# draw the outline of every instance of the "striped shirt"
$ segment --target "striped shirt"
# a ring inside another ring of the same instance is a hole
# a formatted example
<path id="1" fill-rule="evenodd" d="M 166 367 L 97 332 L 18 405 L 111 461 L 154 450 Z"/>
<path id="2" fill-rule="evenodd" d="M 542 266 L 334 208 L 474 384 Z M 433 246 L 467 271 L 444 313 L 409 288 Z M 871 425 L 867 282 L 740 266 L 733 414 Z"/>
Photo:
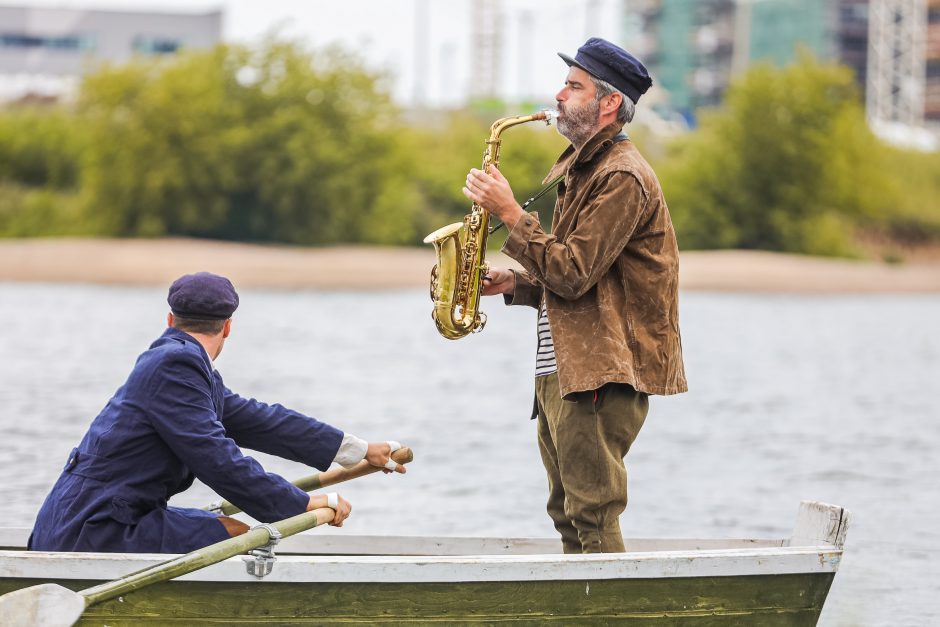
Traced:
<path id="1" fill-rule="evenodd" d="M 549 325 L 547 311 L 544 299 L 540 308 L 537 333 L 538 337 L 538 346 L 537 350 L 535 375 L 536 377 L 548 375 L 557 371 L 557 367 L 553 342 Z"/>

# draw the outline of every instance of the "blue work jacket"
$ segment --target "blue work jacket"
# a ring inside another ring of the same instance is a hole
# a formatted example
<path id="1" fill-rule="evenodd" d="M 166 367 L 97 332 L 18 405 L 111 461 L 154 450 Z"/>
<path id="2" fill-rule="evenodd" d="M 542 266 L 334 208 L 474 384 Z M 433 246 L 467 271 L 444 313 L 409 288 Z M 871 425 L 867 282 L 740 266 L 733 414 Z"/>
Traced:
<path id="1" fill-rule="evenodd" d="M 240 445 L 325 470 L 330 466 L 342 442 L 343 431 L 283 407 L 244 398 L 227 389 L 202 346 L 186 333 L 170 327 L 137 361 L 132 373 L 93 422 L 78 447 L 73 449 L 63 471 L 40 509 L 28 546 L 31 550 L 183 553 L 229 538 L 215 514 L 200 509 L 168 507 L 168 499 L 190 487 L 195 477 L 259 521 L 272 523 L 304 512 L 310 496 L 281 477 L 264 471 L 259 462 L 241 453 Z"/>

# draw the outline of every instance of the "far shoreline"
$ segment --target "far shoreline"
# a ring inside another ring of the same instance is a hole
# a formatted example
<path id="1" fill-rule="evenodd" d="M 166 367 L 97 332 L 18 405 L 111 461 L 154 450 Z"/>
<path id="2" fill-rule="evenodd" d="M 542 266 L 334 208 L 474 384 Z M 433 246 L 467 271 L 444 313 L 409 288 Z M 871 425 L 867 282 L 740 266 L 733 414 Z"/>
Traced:
<path id="1" fill-rule="evenodd" d="M 229 276 L 238 287 L 285 289 L 373 290 L 427 287 L 430 269 L 436 260 L 432 247 L 341 246 L 310 248 L 282 245 L 263 245 L 192 239 L 118 239 L 42 238 L 0 240 L 0 282 L 67 283 L 142 286 L 165 286 L 182 274 L 205 270 Z M 761 251 L 719 250 L 682 252 L 680 262 L 680 289 L 691 291 L 703 291 L 830 294 L 841 293 L 940 293 L 940 260 L 890 264 L 879 262 L 814 257 Z M 517 263 L 498 253 L 490 253 L 486 259 L 492 266 L 519 267 Z"/>

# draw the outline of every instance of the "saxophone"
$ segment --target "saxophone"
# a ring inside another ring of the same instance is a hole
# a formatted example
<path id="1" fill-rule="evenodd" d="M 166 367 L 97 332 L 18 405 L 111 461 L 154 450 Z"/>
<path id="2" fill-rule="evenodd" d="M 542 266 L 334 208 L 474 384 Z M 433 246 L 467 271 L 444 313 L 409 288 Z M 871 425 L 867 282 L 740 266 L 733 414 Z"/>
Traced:
<path id="1" fill-rule="evenodd" d="M 483 329 L 487 316 L 478 310 L 483 278 L 488 272 L 485 256 L 489 217 L 487 212 L 474 201 L 469 214 L 462 221 L 445 226 L 429 234 L 423 241 L 435 246 L 438 263 L 432 268 L 430 292 L 433 303 L 432 317 L 440 334 L 447 339 L 458 339 Z M 510 127 L 542 119 L 547 125 L 558 114 L 554 111 L 547 110 L 528 116 L 508 117 L 496 120 L 491 126 L 483 159 L 482 170 L 487 173 L 491 165 L 498 167 L 501 133 Z"/>

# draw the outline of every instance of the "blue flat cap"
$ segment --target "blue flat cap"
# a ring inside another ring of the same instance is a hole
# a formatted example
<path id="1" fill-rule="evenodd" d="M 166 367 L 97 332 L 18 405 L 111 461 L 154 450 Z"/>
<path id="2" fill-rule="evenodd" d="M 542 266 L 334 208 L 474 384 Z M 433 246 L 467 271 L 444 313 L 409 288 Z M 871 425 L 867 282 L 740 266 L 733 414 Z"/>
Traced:
<path id="1" fill-rule="evenodd" d="M 224 277 L 206 272 L 183 275 L 170 285 L 167 301 L 173 314 L 180 317 L 204 320 L 224 320 L 230 318 L 239 305 L 239 298 L 231 281 Z"/>
<path id="2" fill-rule="evenodd" d="M 575 66 L 612 85 L 636 103 L 652 84 L 648 71 L 639 60 L 615 44 L 600 38 L 591 38 L 579 48 L 574 58 L 560 52 L 557 54 L 570 66 Z"/>

